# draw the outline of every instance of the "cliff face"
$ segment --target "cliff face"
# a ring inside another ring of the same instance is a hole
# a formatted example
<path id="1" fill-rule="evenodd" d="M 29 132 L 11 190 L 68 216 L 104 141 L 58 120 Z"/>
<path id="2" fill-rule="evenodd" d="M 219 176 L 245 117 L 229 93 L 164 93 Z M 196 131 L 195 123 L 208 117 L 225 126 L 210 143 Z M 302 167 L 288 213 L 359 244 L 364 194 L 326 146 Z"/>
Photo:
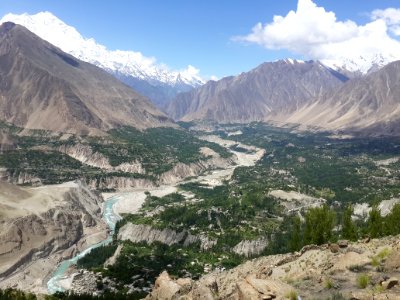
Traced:
<path id="1" fill-rule="evenodd" d="M 102 154 L 98 152 L 94 152 L 90 146 L 81 144 L 67 146 L 67 145 L 60 146 L 57 151 L 64 153 L 77 160 L 87 165 L 107 170 L 108 171 L 118 171 L 142 174 L 146 172 L 139 162 L 125 163 L 119 165 L 115 167 L 111 166 L 107 157 Z"/>
<path id="2" fill-rule="evenodd" d="M 175 244 L 183 244 L 184 246 L 188 246 L 195 243 L 200 242 L 202 250 L 208 250 L 213 247 L 216 243 L 216 241 L 210 240 L 206 237 L 201 235 L 195 236 L 190 234 L 185 231 L 179 232 L 169 229 L 159 230 L 155 229 L 150 226 L 146 225 L 139 225 L 128 223 L 122 227 L 119 231 L 118 235 L 118 239 L 123 241 L 128 240 L 134 243 L 146 242 L 147 244 L 151 244 L 154 242 L 160 242 L 169 246 Z"/>
<path id="3" fill-rule="evenodd" d="M 0 203 L 1 211 L 0 234 L 0 288 L 14 286 L 27 290 L 41 289 L 44 285 L 46 276 L 54 269 L 54 265 L 62 257 L 68 257 L 88 244 L 106 236 L 106 225 L 101 218 L 101 212 L 102 198 L 88 189 L 85 185 L 80 182 L 51 186 L 43 186 L 35 188 L 25 188 L 0 181 Z"/>
<path id="4" fill-rule="evenodd" d="M 262 257 L 245 263 L 227 271 L 210 273 L 195 281 L 187 278 L 183 279 L 172 279 L 166 272 L 162 273 L 156 281 L 153 291 L 146 298 L 147 300 L 164 299 L 207 299 L 236 299 L 247 300 L 270 299 L 299 299 L 332 299 L 333 295 L 340 295 L 345 299 L 361 300 L 366 299 L 399 299 L 400 288 L 398 276 L 400 268 L 400 249 L 399 236 L 368 241 L 349 243 L 344 242 L 337 244 L 304 247 L 300 252 Z M 365 288 L 359 283 L 362 277 L 367 278 L 367 283 Z"/>
<path id="5" fill-rule="evenodd" d="M 268 244 L 268 240 L 267 239 L 259 238 L 261 239 L 253 240 L 244 240 L 237 244 L 232 250 L 234 253 L 248 257 L 256 256 L 261 254 L 266 248 Z"/>

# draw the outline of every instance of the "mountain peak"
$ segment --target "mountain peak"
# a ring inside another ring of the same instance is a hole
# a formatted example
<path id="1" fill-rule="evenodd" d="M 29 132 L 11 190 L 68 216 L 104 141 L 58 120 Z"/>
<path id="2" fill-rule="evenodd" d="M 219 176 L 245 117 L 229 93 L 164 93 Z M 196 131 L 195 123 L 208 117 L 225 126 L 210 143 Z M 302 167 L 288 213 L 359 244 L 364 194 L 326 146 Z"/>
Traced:
<path id="1" fill-rule="evenodd" d="M 381 53 L 374 53 L 376 54 L 364 55 L 356 55 L 352 57 L 344 57 L 337 59 L 326 59 L 320 60 L 323 64 L 335 70 L 340 71 L 350 72 L 357 73 L 364 75 L 377 70 L 383 67 L 389 63 L 397 60 L 397 58 L 392 55 L 385 54 Z"/>
<path id="2" fill-rule="evenodd" d="M 73 27 L 68 25 L 51 13 L 51 12 L 46 11 L 31 15 L 26 13 L 18 15 L 9 13 L 0 20 L 0 23 L 11 22 L 22 25 L 40 37 L 77 58 L 96 65 L 112 73 L 116 73 L 137 78 L 151 82 L 156 82 L 173 86 L 182 82 L 187 85 L 194 87 L 202 85 L 205 81 L 199 76 L 198 72 L 192 72 L 191 66 L 182 71 L 169 70 L 164 64 L 156 64 L 154 58 L 145 57 L 141 52 L 117 50 L 110 50 L 98 43 L 92 38 L 85 38 Z"/>
<path id="3" fill-rule="evenodd" d="M 294 59 L 290 58 L 286 58 L 281 60 L 279 60 L 285 63 L 295 65 L 293 64 L 298 64 L 305 63 L 305 61 L 301 60 Z"/>
<path id="4" fill-rule="evenodd" d="M 165 115 L 155 108 L 148 100 L 134 91 L 100 68 L 79 60 L 45 41 L 24 27 L 10 22 L 5 22 L 0 27 L 0 68 L 2 72 L 2 84 L 0 88 L 0 94 L 2 98 L 0 102 L 0 119 L 28 129 L 37 129 L 84 134 L 102 134 L 109 129 L 124 125 L 142 128 L 173 125 Z"/>
<path id="5" fill-rule="evenodd" d="M 4 23 L 0 25 L 1 31 L 3 32 L 7 32 L 9 31 L 16 26 L 16 24 L 12 22 L 4 22 Z"/>

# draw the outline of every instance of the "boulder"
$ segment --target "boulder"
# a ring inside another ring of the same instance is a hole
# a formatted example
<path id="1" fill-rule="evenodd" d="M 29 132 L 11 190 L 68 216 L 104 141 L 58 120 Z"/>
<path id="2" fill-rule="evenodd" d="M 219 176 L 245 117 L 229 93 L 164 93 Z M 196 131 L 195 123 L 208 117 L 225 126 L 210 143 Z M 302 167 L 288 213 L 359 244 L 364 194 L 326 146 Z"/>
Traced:
<path id="1" fill-rule="evenodd" d="M 208 287 L 201 283 L 197 283 L 193 286 L 192 293 L 192 299 L 195 300 L 214 300 L 215 298 L 213 292 Z"/>
<path id="2" fill-rule="evenodd" d="M 347 248 L 348 246 L 348 240 L 339 240 L 338 242 L 338 246 L 341 248 Z"/>
<path id="3" fill-rule="evenodd" d="M 332 253 L 337 253 L 341 250 L 340 249 L 339 245 L 334 243 L 335 244 L 331 244 L 329 245 L 329 249 L 330 249 Z"/>
<path id="4" fill-rule="evenodd" d="M 390 289 L 397 285 L 398 285 L 399 281 L 397 278 L 393 277 L 392 277 L 387 280 L 382 282 L 381 284 L 382 286 L 385 290 Z"/>
<path id="5" fill-rule="evenodd" d="M 165 271 L 160 274 L 160 275 L 156 280 L 154 288 L 151 294 L 150 294 L 145 298 L 148 300 L 170 300 L 177 296 L 181 288 L 181 286 L 172 280 L 169 275 L 166 271 Z"/>
<path id="6" fill-rule="evenodd" d="M 237 291 L 238 297 L 239 300 L 258 300 L 260 299 L 258 291 L 257 291 L 246 281 L 241 281 L 236 284 Z"/>

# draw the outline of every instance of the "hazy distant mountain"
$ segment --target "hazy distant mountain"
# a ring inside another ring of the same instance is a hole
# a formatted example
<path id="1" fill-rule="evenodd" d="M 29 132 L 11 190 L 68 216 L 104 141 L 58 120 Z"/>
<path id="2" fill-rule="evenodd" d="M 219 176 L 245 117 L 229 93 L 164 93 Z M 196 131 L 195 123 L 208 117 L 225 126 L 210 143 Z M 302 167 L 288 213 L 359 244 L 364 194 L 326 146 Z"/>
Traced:
<path id="1" fill-rule="evenodd" d="M 179 94 L 168 106 L 166 110 L 169 115 L 177 120 L 189 121 L 196 120 L 208 120 L 226 123 L 276 120 L 280 121 L 283 116 L 289 115 L 296 111 L 312 100 L 321 96 L 327 92 L 332 91 L 342 85 L 349 78 L 323 65 L 319 62 L 311 61 L 306 62 L 287 59 L 269 63 L 265 63 L 250 71 L 237 76 L 224 78 L 216 82 L 211 81 L 199 88 L 187 93 Z"/>
<path id="2" fill-rule="evenodd" d="M 172 125 L 168 118 L 151 104 L 149 100 L 135 92 L 131 89 L 100 68 L 79 60 L 63 52 L 58 48 L 43 40 L 22 26 L 10 22 L 0 25 L 0 120 L 7 121 L 26 128 L 45 129 L 57 131 L 80 133 L 97 133 L 121 125 L 128 125 L 143 128 L 167 125 Z"/>
<path id="3" fill-rule="evenodd" d="M 364 77 L 350 80 L 345 84 L 334 92 L 309 103 L 297 111 L 287 119 L 287 122 L 316 126 L 328 129 L 350 129 L 357 130 L 364 129 L 371 133 L 386 134 L 395 134 L 399 135 L 400 131 L 400 60 L 389 64 L 381 69 Z"/>
<path id="4" fill-rule="evenodd" d="M 175 71 L 169 70 L 166 66 L 154 63 L 153 59 L 144 57 L 141 53 L 137 52 L 116 50 L 112 51 L 108 50 L 105 46 L 99 44 L 93 39 L 86 39 L 73 27 L 69 26 L 49 12 L 41 12 L 35 15 L 21 14 L 22 15 L 7 14 L 0 20 L 0 24 L 7 21 L 22 25 L 43 39 L 58 47 L 62 50 L 81 60 L 91 63 L 104 69 L 114 75 L 119 79 L 132 87 L 140 93 L 150 98 L 153 102 L 161 107 L 170 99 L 178 93 L 188 91 L 205 83 L 204 80 L 197 74 L 198 72 L 194 67 L 190 66 L 186 69 L 181 71 Z"/>

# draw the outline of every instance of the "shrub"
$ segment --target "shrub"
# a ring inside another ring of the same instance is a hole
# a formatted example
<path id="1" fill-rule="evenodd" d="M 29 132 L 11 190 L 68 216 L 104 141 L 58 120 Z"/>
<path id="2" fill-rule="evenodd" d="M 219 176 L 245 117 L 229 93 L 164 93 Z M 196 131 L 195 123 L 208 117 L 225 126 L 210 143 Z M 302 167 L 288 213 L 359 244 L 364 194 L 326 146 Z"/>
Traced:
<path id="1" fill-rule="evenodd" d="M 370 281 L 370 276 L 369 276 L 366 274 L 360 274 L 357 278 L 357 285 L 359 288 L 364 289 L 369 285 Z"/>
<path id="2" fill-rule="evenodd" d="M 298 295 L 296 291 L 292 290 L 286 295 L 286 299 L 287 298 L 290 300 L 296 300 L 298 299 Z"/>
<path id="3" fill-rule="evenodd" d="M 334 286 L 334 284 L 331 278 L 327 278 L 325 281 L 325 288 L 330 289 L 332 289 Z"/>

